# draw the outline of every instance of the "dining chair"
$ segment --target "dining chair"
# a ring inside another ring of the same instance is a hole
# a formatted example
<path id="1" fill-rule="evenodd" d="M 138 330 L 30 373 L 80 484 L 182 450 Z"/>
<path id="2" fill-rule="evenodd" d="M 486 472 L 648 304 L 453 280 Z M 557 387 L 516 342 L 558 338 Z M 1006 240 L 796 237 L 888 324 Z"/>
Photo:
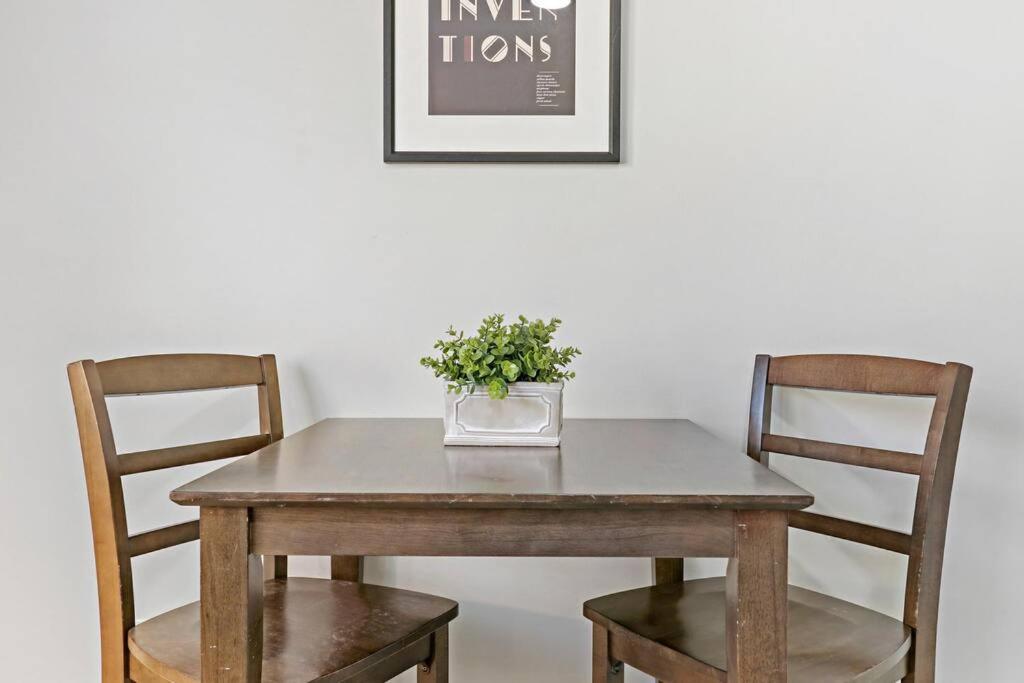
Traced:
<path id="1" fill-rule="evenodd" d="M 746 454 L 767 466 L 771 452 L 918 476 L 915 510 L 910 534 L 800 510 L 789 514 L 789 526 L 909 556 L 902 621 L 811 590 L 788 586 L 788 680 L 809 683 L 849 681 L 887 683 L 900 680 L 927 683 L 935 680 L 936 634 L 940 583 L 950 496 L 972 368 L 956 363 L 941 364 L 897 358 L 843 355 L 815 355 L 781 357 L 759 356 L 755 360 Z M 594 623 L 593 681 L 622 681 L 625 663 L 664 681 L 726 681 L 729 664 L 726 617 L 726 578 L 683 581 L 681 560 L 660 560 L 659 575 L 674 575 L 677 581 L 592 599 L 584 604 L 584 615 Z M 777 386 L 876 394 L 935 397 L 923 455 L 771 434 L 770 424 L 773 389 Z"/>
<path id="2" fill-rule="evenodd" d="M 275 356 L 181 354 L 123 358 L 101 362 L 86 360 L 69 364 L 68 371 L 82 450 L 92 526 L 99 598 L 102 682 L 107 683 L 195 683 L 201 679 L 200 627 L 202 610 L 217 610 L 217 606 L 194 602 L 137 624 L 135 619 L 132 558 L 198 539 L 201 531 L 198 519 L 129 536 L 121 478 L 139 473 L 245 455 L 284 438 Z M 287 557 L 266 558 L 268 579 L 263 584 L 263 681 L 279 683 L 306 681 L 384 681 L 416 666 L 420 683 L 441 683 L 448 680 L 448 624 L 457 614 L 458 604 L 442 597 L 361 583 L 361 558 L 337 557 L 331 560 L 332 579 L 287 578 Z M 252 436 L 124 454 L 116 450 L 106 402 L 108 396 L 153 394 L 251 386 L 257 387 L 260 433 Z"/>

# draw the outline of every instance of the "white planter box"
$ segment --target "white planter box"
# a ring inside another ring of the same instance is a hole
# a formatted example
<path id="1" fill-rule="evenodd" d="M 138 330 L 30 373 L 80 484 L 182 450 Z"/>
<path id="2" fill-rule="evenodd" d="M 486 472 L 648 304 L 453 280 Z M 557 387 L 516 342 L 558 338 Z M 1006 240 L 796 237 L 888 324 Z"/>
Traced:
<path id="1" fill-rule="evenodd" d="M 562 383 L 540 383 L 518 382 L 509 385 L 509 396 L 503 400 L 490 399 L 485 387 L 478 387 L 474 393 L 463 392 L 459 394 L 445 391 L 445 445 L 504 446 L 559 446 L 562 423 Z"/>

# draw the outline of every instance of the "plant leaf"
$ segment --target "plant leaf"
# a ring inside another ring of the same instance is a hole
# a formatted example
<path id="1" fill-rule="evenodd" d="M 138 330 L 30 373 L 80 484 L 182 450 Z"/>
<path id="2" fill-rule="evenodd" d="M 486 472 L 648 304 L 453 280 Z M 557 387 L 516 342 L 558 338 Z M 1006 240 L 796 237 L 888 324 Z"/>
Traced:
<path id="1" fill-rule="evenodd" d="M 518 381 L 555 382 L 571 380 L 576 375 L 567 369 L 572 360 L 583 353 L 576 347 L 557 348 L 552 345 L 552 338 L 561 323 L 561 319 L 553 318 L 546 322 L 540 319 L 532 320 L 522 315 L 506 326 L 504 315 L 494 314 L 483 319 L 475 336 L 468 336 L 451 326 L 446 333 L 447 338 L 440 339 L 433 345 L 439 356 L 420 358 L 420 364 L 448 382 L 448 390 L 458 394 L 464 390 L 473 394 L 478 386 L 486 386 L 489 396 L 499 401 L 508 396 L 508 383 Z"/>

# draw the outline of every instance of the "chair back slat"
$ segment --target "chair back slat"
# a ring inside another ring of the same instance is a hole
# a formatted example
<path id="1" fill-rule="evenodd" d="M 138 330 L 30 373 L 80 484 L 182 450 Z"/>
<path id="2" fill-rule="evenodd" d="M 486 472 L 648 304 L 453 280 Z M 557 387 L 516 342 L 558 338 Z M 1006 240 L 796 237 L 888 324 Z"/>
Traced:
<path id="1" fill-rule="evenodd" d="M 121 476 L 125 475 L 243 455 L 283 438 L 283 425 L 275 359 L 270 355 L 256 357 L 210 354 L 184 354 L 125 358 L 97 363 L 89 359 L 68 365 L 68 371 L 85 469 L 92 525 L 99 596 L 103 683 L 125 683 L 129 678 L 129 659 L 127 651 L 127 633 L 135 624 L 134 597 L 131 558 L 195 540 L 199 537 L 198 521 L 176 524 L 132 536 L 128 535 Z M 246 386 L 257 386 L 261 435 L 139 452 L 118 456 L 106 404 L 106 396 L 191 391 Z"/>
<path id="2" fill-rule="evenodd" d="M 119 471 L 122 476 L 212 461 L 246 455 L 271 444 L 270 434 L 261 434 L 249 436 L 181 446 L 150 450 L 118 455 Z"/>
<path id="3" fill-rule="evenodd" d="M 801 529 L 908 555 L 911 551 L 911 536 L 906 533 L 805 511 L 790 512 L 790 526 Z"/>
<path id="4" fill-rule="evenodd" d="M 257 357 L 217 354 L 171 354 L 123 358 L 96 363 L 105 395 L 133 395 L 254 386 L 263 384 L 263 371 L 261 359 Z"/>
<path id="5" fill-rule="evenodd" d="M 939 364 L 916 360 L 857 355 L 814 355 L 779 357 L 760 355 L 755 361 L 748 430 L 747 455 L 767 465 L 773 452 L 915 475 L 919 476 L 912 529 L 909 534 L 805 511 L 790 513 L 790 526 L 909 555 L 904 606 L 904 622 L 914 629 L 914 671 L 919 680 L 933 680 L 940 585 L 951 489 L 972 373 L 971 367 L 956 363 Z M 935 398 L 923 455 L 774 435 L 771 431 L 772 396 L 775 386 Z"/>
<path id="6" fill-rule="evenodd" d="M 923 457 L 918 454 L 812 440 L 808 439 L 770 434 L 764 434 L 762 442 L 762 451 L 870 468 L 919 475 Z"/>
<path id="7" fill-rule="evenodd" d="M 199 540 L 199 520 L 195 520 L 167 526 L 130 536 L 128 537 L 129 555 L 135 557 L 189 542 Z"/>
<path id="8" fill-rule="evenodd" d="M 936 396 L 939 382 L 945 367 L 940 364 L 917 360 L 858 355 L 803 355 L 773 358 L 770 367 L 768 381 L 769 385 L 842 391 L 847 392 L 918 396 Z"/>

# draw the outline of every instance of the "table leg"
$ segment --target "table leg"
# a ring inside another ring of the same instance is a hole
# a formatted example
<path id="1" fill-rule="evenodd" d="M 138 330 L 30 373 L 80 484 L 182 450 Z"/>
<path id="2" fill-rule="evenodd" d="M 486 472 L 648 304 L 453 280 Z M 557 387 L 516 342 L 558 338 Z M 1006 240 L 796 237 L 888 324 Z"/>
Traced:
<path id="1" fill-rule="evenodd" d="M 286 579 L 288 576 L 288 556 L 263 556 L 264 568 L 264 580 L 275 579 Z"/>
<path id="2" fill-rule="evenodd" d="M 784 683 L 787 679 L 787 662 L 788 518 L 784 511 L 738 511 L 736 515 L 735 552 L 728 564 L 726 587 L 728 670 L 728 683 Z"/>
<path id="3" fill-rule="evenodd" d="M 249 509 L 203 507 L 200 514 L 201 624 L 202 680 L 206 683 L 259 683 L 261 676 L 263 636 L 263 576 L 261 558 L 251 552 L 249 540 Z"/>
<path id="4" fill-rule="evenodd" d="M 362 582 L 364 565 L 363 558 L 358 556 L 333 556 L 330 558 L 331 570 L 331 578 L 335 580 L 339 580 L 355 582 Z"/>
<path id="5" fill-rule="evenodd" d="M 681 558 L 657 558 L 653 560 L 653 581 L 654 585 L 659 585 L 671 583 L 678 583 L 684 581 L 684 560 Z"/>
<path id="6" fill-rule="evenodd" d="M 655 558 L 652 563 L 653 576 L 652 577 L 654 585 L 660 585 L 674 583 L 682 583 L 684 580 L 684 562 L 683 558 Z M 658 679 L 657 683 L 667 683 Z"/>

